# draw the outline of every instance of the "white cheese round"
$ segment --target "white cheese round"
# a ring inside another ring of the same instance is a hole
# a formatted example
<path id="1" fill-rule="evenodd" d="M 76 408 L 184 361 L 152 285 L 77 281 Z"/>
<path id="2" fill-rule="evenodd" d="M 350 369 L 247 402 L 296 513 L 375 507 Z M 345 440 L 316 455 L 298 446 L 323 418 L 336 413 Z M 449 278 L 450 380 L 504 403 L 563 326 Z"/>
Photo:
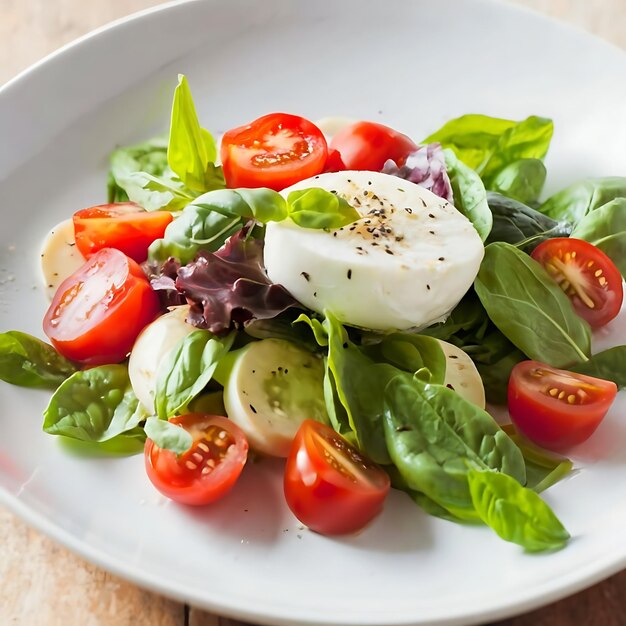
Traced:
<path id="1" fill-rule="evenodd" d="M 289 220 L 267 224 L 264 253 L 266 270 L 271 281 L 282 285 L 304 306 L 321 313 L 328 309 L 341 321 L 350 325 L 377 330 L 418 329 L 444 319 L 472 285 L 484 254 L 482 241 L 470 222 L 448 202 L 420 186 L 392 175 L 359 171 L 345 171 L 320 175 L 300 182 L 282 192 L 286 196 L 291 190 L 318 187 L 340 194 L 363 216 L 357 222 L 337 230 L 327 231 L 301 228 Z"/>

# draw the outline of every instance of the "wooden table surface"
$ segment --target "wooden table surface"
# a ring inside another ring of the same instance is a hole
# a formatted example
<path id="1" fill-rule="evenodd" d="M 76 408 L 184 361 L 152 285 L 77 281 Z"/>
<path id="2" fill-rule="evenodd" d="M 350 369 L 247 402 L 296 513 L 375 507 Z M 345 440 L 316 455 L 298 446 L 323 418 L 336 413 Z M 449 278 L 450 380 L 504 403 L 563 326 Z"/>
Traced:
<path id="1" fill-rule="evenodd" d="M 54 626 L 58 625 L 97 626 L 132 626 L 144 624 L 152 626 L 237 626 L 238 622 L 213 616 L 138 588 L 84 561 L 26 525 L 7 510 L 0 508 L 0 626 Z M 159 4 L 159 0 L 0 0 L 0 84 L 59 46 L 107 22 L 147 7 Z M 497 623 L 491 626 L 621 626 L 626 624 L 626 571 L 581 593 L 529 614 Z M 515 0 L 520 4 L 573 23 L 626 49 L 626 0 Z"/>

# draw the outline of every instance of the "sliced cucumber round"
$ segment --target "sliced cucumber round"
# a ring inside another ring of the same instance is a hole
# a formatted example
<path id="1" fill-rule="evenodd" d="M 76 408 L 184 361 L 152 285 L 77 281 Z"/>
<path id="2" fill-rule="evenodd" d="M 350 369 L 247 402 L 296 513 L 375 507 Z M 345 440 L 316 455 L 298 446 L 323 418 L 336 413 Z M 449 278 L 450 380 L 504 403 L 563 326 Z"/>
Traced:
<path id="1" fill-rule="evenodd" d="M 287 341 L 279 339 L 266 339 L 249 344 L 239 352 L 224 383 L 224 403 L 228 417 L 244 431 L 252 448 L 264 454 L 282 457 L 288 456 L 292 441 L 301 423 L 307 418 L 328 423 L 323 391 L 324 365 L 320 357 Z"/>
<path id="2" fill-rule="evenodd" d="M 473 361 L 463 350 L 452 344 L 441 340 L 438 340 L 446 358 L 446 369 L 444 385 L 454 390 L 466 400 L 475 404 L 484 409 L 485 407 L 485 394 L 483 382 L 477 369 Z"/>

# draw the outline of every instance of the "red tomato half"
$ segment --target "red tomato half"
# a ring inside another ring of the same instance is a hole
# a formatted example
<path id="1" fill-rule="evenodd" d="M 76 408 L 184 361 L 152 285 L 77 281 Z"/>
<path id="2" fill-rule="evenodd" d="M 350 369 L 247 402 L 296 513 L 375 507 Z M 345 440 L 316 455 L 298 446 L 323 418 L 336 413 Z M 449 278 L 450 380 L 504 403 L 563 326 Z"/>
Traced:
<path id="1" fill-rule="evenodd" d="M 311 529 L 322 534 L 335 535 L 353 532 L 362 528 L 382 510 L 384 500 L 390 488 L 390 479 L 383 470 L 364 457 L 361 453 L 330 427 L 312 420 L 305 420 L 295 436 L 286 466 L 284 481 L 284 488 L 286 500 L 292 512 L 300 521 Z"/>
<path id="2" fill-rule="evenodd" d="M 145 446 L 145 463 L 148 476 L 156 489 L 169 498 L 183 504 L 192 505 L 205 505 L 215 501 L 224 496 L 235 484 L 247 460 L 248 444 L 244 434 L 236 424 L 224 417 L 198 414 L 188 414 L 183 416 L 173 417 L 169 421 L 187 430 L 193 436 L 193 444 L 190 450 L 179 456 L 172 452 L 161 448 L 148 439 Z"/>
<path id="3" fill-rule="evenodd" d="M 416 151 L 418 147 L 409 137 L 389 127 L 377 123 L 361 121 L 350 125 L 343 129 L 334 136 L 330 142 L 329 149 L 338 151 L 346 170 L 381 171 L 386 161 L 391 158 L 399 165 L 403 164 L 409 154 Z"/>
<path id="4" fill-rule="evenodd" d="M 580 374 L 557 369 L 535 361 L 525 361 L 516 365 L 512 371 L 508 388 L 508 406 L 511 419 L 521 433 L 536 444 L 551 450 L 561 450 L 582 443 L 592 435 L 604 417 L 616 397 L 617 386 L 612 382 Z"/>
<path id="5" fill-rule="evenodd" d="M 622 277 L 612 260 L 598 248 L 586 241 L 570 238 L 554 238 L 542 242 L 533 252 L 531 256 L 541 264 L 569 297 L 577 313 L 594 328 L 603 326 L 615 317 L 620 311 L 623 298 Z"/>
<path id="6" fill-rule="evenodd" d="M 225 177 L 228 187 L 266 187 L 279 191 L 299 181 L 321 173 L 324 169 L 327 158 L 327 144 L 322 132 L 311 122 L 301 117 L 282 113 L 273 113 L 260 118 L 247 125 L 229 130 L 222 138 L 221 155 Z"/>
<path id="7" fill-rule="evenodd" d="M 60 285 L 44 318 L 43 327 L 45 333 L 59 352 L 69 359 L 85 364 L 92 365 L 115 363 L 123 360 L 130 351 L 138 333 L 159 314 L 159 300 L 137 263 L 118 250 L 107 248 L 96 253 L 80 268 Z"/>
<path id="8" fill-rule="evenodd" d="M 81 253 L 87 258 L 102 248 L 116 248 L 139 263 L 146 261 L 148 248 L 152 242 L 163 237 L 166 228 L 173 219 L 171 213 L 164 211 L 158 211 L 148 212 L 138 205 L 133 203 L 119 203 L 96 206 L 75 212 L 73 219 L 76 244 Z"/>

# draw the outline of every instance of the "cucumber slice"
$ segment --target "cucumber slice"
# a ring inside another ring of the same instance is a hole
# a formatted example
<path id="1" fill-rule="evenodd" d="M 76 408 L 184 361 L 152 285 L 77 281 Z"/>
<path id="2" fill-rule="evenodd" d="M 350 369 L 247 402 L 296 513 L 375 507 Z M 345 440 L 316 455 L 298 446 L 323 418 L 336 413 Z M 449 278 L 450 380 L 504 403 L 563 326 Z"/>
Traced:
<path id="1" fill-rule="evenodd" d="M 320 357 L 287 341 L 279 339 L 265 339 L 248 345 L 239 351 L 224 382 L 224 403 L 228 417 L 244 431 L 252 448 L 267 455 L 283 457 L 288 456 L 292 441 L 301 423 L 306 419 L 313 419 L 325 423 L 329 423 L 325 405 L 323 389 L 324 368 L 323 361 Z"/>
<path id="2" fill-rule="evenodd" d="M 485 407 L 485 394 L 483 382 L 477 369 L 473 361 L 463 350 L 452 344 L 441 340 L 438 340 L 446 358 L 446 368 L 444 384 L 455 391 L 466 400 L 475 404 L 484 409 Z"/>

